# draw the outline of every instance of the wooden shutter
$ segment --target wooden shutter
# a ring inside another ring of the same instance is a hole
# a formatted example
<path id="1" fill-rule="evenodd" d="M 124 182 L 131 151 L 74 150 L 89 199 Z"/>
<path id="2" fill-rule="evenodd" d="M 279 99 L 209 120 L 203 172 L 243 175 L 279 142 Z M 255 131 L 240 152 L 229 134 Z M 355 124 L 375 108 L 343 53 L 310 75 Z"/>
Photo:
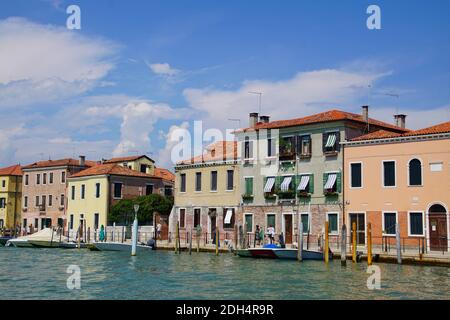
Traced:
<path id="1" fill-rule="evenodd" d="M 328 175 L 329 174 L 325 173 L 323 175 L 323 188 L 325 191 L 325 186 L 327 181 Z"/>
<path id="2" fill-rule="evenodd" d="M 327 142 L 328 135 L 327 133 L 323 133 L 322 136 L 322 148 L 324 153 L 326 150 L 325 146 Z"/>
<path id="3" fill-rule="evenodd" d="M 338 193 L 341 193 L 341 172 L 339 172 L 337 173 L 336 182 L 336 189 Z"/>
<path id="4" fill-rule="evenodd" d="M 340 131 L 338 131 L 334 134 L 336 134 L 336 142 L 335 146 L 336 146 L 335 150 L 338 151 L 340 151 Z"/>
<path id="5" fill-rule="evenodd" d="M 314 175 L 312 174 L 310 175 L 309 186 L 309 193 L 314 193 Z"/>

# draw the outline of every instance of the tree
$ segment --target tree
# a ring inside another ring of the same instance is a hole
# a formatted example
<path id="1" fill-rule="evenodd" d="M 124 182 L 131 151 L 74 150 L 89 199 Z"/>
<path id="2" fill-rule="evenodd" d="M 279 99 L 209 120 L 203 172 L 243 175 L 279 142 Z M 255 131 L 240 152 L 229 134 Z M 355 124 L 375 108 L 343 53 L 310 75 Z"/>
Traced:
<path id="1" fill-rule="evenodd" d="M 165 215 L 169 214 L 173 205 L 173 197 L 165 197 L 159 194 L 152 194 L 145 196 L 141 196 L 134 199 L 122 199 L 111 207 L 109 218 L 109 222 L 123 223 L 130 222 L 134 216 L 134 205 L 139 204 L 138 219 L 140 224 L 145 224 L 153 222 L 153 213 L 156 212 Z"/>

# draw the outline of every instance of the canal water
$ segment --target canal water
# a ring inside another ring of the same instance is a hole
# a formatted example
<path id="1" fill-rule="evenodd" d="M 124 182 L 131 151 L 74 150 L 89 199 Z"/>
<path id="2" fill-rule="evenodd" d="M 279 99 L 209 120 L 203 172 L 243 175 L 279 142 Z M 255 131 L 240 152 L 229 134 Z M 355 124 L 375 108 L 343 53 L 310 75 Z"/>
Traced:
<path id="1" fill-rule="evenodd" d="M 0 247 L 0 290 L 2 299 L 214 299 L 450 299 L 450 268 L 442 267 L 410 266 L 401 266 L 390 264 L 379 264 L 381 275 L 381 290 L 369 290 L 367 286 L 368 273 L 366 264 L 362 263 L 354 265 L 349 261 L 346 267 L 341 267 L 340 261 L 334 260 L 327 265 L 319 261 L 307 261 L 300 263 L 294 261 L 258 260 L 237 257 L 230 254 L 222 254 L 218 257 L 211 253 L 183 253 L 179 255 L 169 251 L 159 251 L 144 253 L 132 258 L 127 252 L 95 252 L 84 250 L 10 248 Z M 66 272 L 69 265 L 78 265 L 81 273 L 81 288 L 72 290 L 67 289 L 67 280 L 70 275 Z"/>

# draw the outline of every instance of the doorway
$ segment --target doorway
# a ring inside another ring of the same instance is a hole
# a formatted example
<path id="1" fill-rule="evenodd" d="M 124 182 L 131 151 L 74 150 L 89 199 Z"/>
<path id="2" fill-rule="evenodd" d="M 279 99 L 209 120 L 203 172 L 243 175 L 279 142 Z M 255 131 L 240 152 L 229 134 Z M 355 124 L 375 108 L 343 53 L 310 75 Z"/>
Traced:
<path id="1" fill-rule="evenodd" d="M 293 227 L 292 214 L 285 214 L 284 217 L 284 240 L 286 244 L 292 244 L 293 234 Z"/>
<path id="2" fill-rule="evenodd" d="M 216 231 L 217 219 L 217 209 L 213 208 L 215 209 L 210 208 L 212 209 L 209 209 L 209 225 L 210 239 L 214 239 Z"/>
<path id="3" fill-rule="evenodd" d="M 447 225 L 447 221 L 446 210 L 442 205 L 436 204 L 431 206 L 429 210 L 428 220 L 429 220 L 428 226 L 430 241 L 430 251 L 448 251 Z"/>
<path id="4" fill-rule="evenodd" d="M 348 227 L 350 230 L 350 239 L 353 239 L 353 223 L 356 223 L 356 237 L 357 245 L 362 245 L 363 247 L 366 243 L 365 224 L 365 214 L 363 213 L 350 213 L 350 224 Z"/>

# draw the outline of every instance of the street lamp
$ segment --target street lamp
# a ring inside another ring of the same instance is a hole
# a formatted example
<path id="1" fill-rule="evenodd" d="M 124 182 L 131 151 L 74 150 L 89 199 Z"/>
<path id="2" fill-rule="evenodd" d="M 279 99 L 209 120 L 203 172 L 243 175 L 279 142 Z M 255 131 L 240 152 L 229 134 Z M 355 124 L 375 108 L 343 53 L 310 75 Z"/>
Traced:
<path id="1" fill-rule="evenodd" d="M 135 214 L 135 218 L 133 224 L 132 243 L 132 250 L 131 255 L 134 256 L 136 255 L 137 242 L 138 234 L 138 223 L 137 214 L 139 210 L 139 205 L 135 203 L 134 208 Z"/>

